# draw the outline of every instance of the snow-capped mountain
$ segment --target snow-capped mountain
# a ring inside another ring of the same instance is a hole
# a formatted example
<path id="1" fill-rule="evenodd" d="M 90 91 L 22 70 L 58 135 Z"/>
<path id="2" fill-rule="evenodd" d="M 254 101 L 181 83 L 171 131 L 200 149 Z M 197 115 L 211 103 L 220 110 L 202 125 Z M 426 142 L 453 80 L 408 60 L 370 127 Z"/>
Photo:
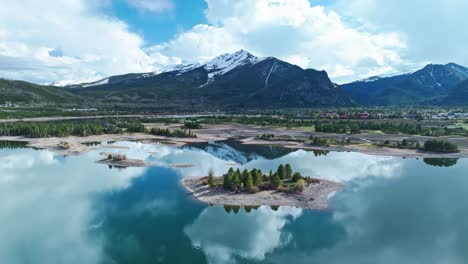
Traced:
<path id="1" fill-rule="evenodd" d="M 162 69 L 158 71 L 138 74 L 132 74 L 132 78 L 136 79 L 149 78 L 164 73 L 175 72 L 179 75 L 197 68 L 204 68 L 208 73 L 208 80 L 206 84 L 212 82 L 215 77 L 223 75 L 240 66 L 257 63 L 264 60 L 251 54 L 244 50 L 240 50 L 233 53 L 228 53 L 218 56 L 204 64 L 196 63 L 171 65 L 163 67 Z M 59 86 L 68 86 L 85 88 L 103 85 L 111 83 L 114 76 L 92 82 L 80 83 L 68 81 L 66 82 L 55 82 L 62 85 Z"/>
<path id="2" fill-rule="evenodd" d="M 302 107 L 334 105 L 349 105 L 351 100 L 342 92 L 340 87 L 330 81 L 326 72 L 309 69 L 305 70 L 297 66 L 272 57 L 259 58 L 244 50 L 240 50 L 236 52 L 223 54 L 203 64 L 178 65 L 164 68 L 159 72 L 145 73 L 134 73 L 110 77 L 93 83 L 81 84 L 72 88 L 78 88 L 77 93 L 101 98 L 107 102 L 113 101 L 135 103 L 145 102 L 163 104 L 182 104 L 192 107 L 198 105 L 206 107 L 230 106 L 239 107 L 247 106 L 262 107 L 274 105 L 284 107 Z"/>

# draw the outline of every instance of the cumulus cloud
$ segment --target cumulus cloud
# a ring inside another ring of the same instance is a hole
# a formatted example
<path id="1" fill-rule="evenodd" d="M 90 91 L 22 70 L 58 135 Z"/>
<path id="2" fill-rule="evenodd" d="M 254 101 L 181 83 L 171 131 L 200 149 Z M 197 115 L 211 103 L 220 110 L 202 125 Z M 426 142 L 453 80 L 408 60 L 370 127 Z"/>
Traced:
<path id="1" fill-rule="evenodd" d="M 32 0 L 18 1 L 0 0 L 1 7 L 0 12 L 0 76 L 15 79 L 23 79 L 41 83 L 57 80 L 72 81 L 89 81 L 116 74 L 155 71 L 167 65 L 189 62 L 204 62 L 225 52 L 232 52 L 242 48 L 260 56 L 274 56 L 305 68 L 314 68 L 327 71 L 334 81 L 340 83 L 375 75 L 407 71 L 428 62 L 445 63 L 451 61 L 468 64 L 468 50 L 462 45 L 468 41 L 464 30 L 468 25 L 464 12 L 468 7 L 468 3 L 456 0 L 450 0 L 443 3 L 419 0 L 411 1 L 355 0 L 351 1 L 337 0 L 325 7 L 306 0 L 205 0 L 207 4 L 205 15 L 207 23 L 196 25 L 161 43 L 146 43 L 143 37 L 131 31 L 125 22 L 116 17 L 110 17 L 99 12 L 103 4 L 110 4 L 109 0 L 100 2 L 87 0 L 61 1 L 53 0 L 42 3 Z M 174 10 L 175 6 L 172 0 L 127 0 L 130 5 L 144 12 L 161 13 Z"/>
<path id="2" fill-rule="evenodd" d="M 437 1 L 417 0 L 411 1 L 397 0 L 393 1 L 377 0 L 355 0 L 351 1 L 343 0 L 337 0 L 333 8 L 344 15 L 360 20 L 380 31 L 393 31 L 400 32 L 407 44 L 407 48 L 404 53 L 403 56 L 409 60 L 417 62 L 432 62 L 439 63 L 456 62 L 468 65 L 468 52 L 466 45 L 468 38 L 466 31 L 468 24 L 466 17 L 466 10 L 468 10 L 468 2 L 457 0 Z"/>
<path id="3" fill-rule="evenodd" d="M 141 48 L 144 42 L 140 36 L 129 31 L 127 24 L 119 20 L 98 14 L 96 4 L 86 0 L 67 1 L 51 0 L 46 3 L 33 0 L 18 1 L 0 0 L 1 7 L 0 14 L 0 73 L 2 77 L 27 80 L 41 83 L 56 80 L 91 80 L 112 74 L 139 71 L 149 71 L 151 67 L 151 59 Z M 60 54 L 52 52 L 60 47 Z"/>
<path id="4" fill-rule="evenodd" d="M 156 54 L 164 54 L 170 57 L 192 61 L 204 61 L 223 52 L 229 52 L 242 48 L 250 51 L 260 56 L 275 56 L 306 68 L 310 67 L 327 70 L 334 80 L 339 82 L 392 70 L 398 65 L 405 63 L 399 54 L 406 46 L 404 40 L 397 32 L 379 33 L 351 26 L 344 22 L 340 15 L 321 6 L 312 6 L 308 0 L 287 1 L 283 0 L 260 0 L 256 1 L 240 0 L 233 1 L 229 0 L 218 1 L 206 0 L 208 7 L 205 14 L 210 25 L 198 25 L 188 31 L 178 35 L 172 40 L 156 46 L 151 49 Z"/>
<path id="5" fill-rule="evenodd" d="M 175 5 L 172 0 L 128 0 L 129 4 L 142 11 L 146 11 L 154 13 L 161 13 L 167 11 L 173 10 L 175 6 Z"/>

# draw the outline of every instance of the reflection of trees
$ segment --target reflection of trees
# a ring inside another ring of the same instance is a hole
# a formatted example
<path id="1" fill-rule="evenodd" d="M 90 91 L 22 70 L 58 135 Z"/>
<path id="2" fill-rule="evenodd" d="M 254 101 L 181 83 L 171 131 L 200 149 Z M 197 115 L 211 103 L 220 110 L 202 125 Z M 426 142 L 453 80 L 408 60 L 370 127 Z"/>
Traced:
<path id="1" fill-rule="evenodd" d="M 226 213 L 230 214 L 232 210 L 234 214 L 238 214 L 241 207 L 236 205 L 224 205 L 224 209 Z M 256 210 L 261 207 L 259 206 L 243 206 L 244 211 L 247 213 L 249 213 L 253 211 L 251 210 Z"/>
<path id="2" fill-rule="evenodd" d="M 330 151 L 323 150 L 313 150 L 313 152 L 316 157 L 319 156 L 325 156 L 330 153 L 328 152 Z"/>
<path id="3" fill-rule="evenodd" d="M 425 163 L 431 166 L 440 167 L 448 167 L 456 165 L 458 160 L 457 158 L 425 158 L 423 159 L 424 163 Z"/>
<path id="4" fill-rule="evenodd" d="M 27 148 L 28 142 L 16 141 L 5 141 L 1 140 L 0 143 L 0 149 L 22 149 L 29 148 L 28 146 Z"/>

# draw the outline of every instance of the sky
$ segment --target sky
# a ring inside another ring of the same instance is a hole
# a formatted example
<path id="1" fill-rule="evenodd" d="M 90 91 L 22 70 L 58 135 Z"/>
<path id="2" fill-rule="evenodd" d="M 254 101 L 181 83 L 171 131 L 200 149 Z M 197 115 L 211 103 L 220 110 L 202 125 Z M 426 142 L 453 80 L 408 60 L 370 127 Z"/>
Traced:
<path id="1" fill-rule="evenodd" d="M 221 54 L 244 49 L 259 57 L 273 56 L 302 67 L 326 70 L 333 82 L 343 83 L 372 76 L 402 73 L 419 68 L 429 63 L 443 64 L 453 62 L 468 66 L 468 41 L 466 12 L 468 5 L 467 0 L 391 0 L 153 0 L 0 0 L 0 77 L 42 83 L 57 82 L 61 84 L 92 81 L 117 74 L 158 71 L 165 66 L 183 63 L 205 62 Z"/>

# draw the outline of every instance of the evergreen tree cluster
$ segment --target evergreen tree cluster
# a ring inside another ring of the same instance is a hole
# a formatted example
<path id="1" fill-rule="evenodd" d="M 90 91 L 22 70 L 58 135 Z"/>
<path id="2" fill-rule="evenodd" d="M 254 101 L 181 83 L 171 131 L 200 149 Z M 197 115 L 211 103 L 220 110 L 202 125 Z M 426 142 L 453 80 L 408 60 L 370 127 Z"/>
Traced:
<path id="1" fill-rule="evenodd" d="M 437 140 L 429 140 L 424 143 L 423 150 L 432 152 L 447 153 L 456 153 L 460 152 L 457 145 L 454 144 L 449 142 Z"/>
<path id="2" fill-rule="evenodd" d="M 122 131 L 111 124 L 107 125 L 96 123 L 70 123 L 39 122 L 35 123 L 5 123 L 0 125 L 0 136 L 21 136 L 34 138 L 49 137 L 83 136 L 96 135 L 112 132 L 120 133 Z"/>
<path id="3" fill-rule="evenodd" d="M 177 129 L 172 131 L 167 128 L 163 129 L 164 128 L 151 128 L 151 129 L 149 132 L 150 134 L 159 136 L 174 137 L 194 138 L 196 138 L 196 134 L 195 134 L 189 129 Z"/>
<path id="4" fill-rule="evenodd" d="M 295 186 L 302 181 L 302 186 L 304 182 L 304 179 L 299 172 L 294 172 L 290 164 L 285 164 L 287 165 L 280 164 L 276 172 L 270 171 L 269 175 L 263 174 L 261 170 L 257 169 L 248 170 L 246 169 L 241 172 L 240 169 L 235 170 L 231 167 L 228 171 L 227 174 L 223 175 L 223 188 L 227 190 L 241 190 L 249 192 L 256 192 L 260 190 L 277 189 L 283 185 L 287 184 Z"/>
<path id="5" fill-rule="evenodd" d="M 188 121 L 190 122 L 185 122 L 184 124 L 184 128 L 187 129 L 201 129 L 203 128 L 202 124 L 197 121 Z"/>

